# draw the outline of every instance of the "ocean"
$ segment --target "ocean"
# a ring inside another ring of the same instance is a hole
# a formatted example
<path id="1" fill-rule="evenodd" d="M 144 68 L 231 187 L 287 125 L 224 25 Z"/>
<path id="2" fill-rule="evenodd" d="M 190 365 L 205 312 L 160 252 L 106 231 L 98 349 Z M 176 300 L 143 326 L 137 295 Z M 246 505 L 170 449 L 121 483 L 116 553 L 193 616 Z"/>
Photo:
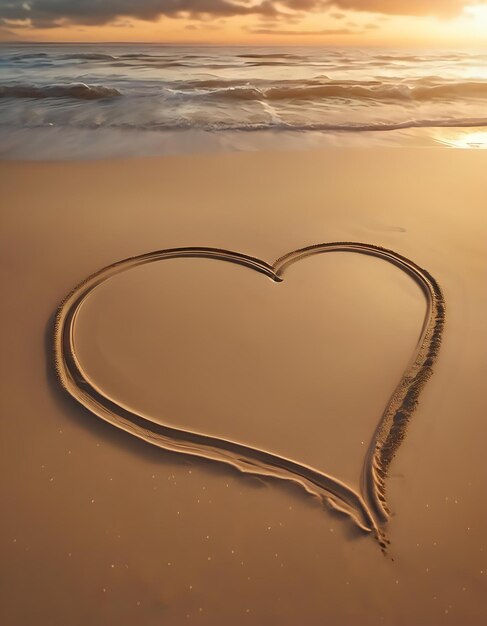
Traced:
<path id="1" fill-rule="evenodd" d="M 487 147 L 487 51 L 422 50 L 309 47 L 201 47 L 136 44 L 0 44 L 0 157 L 5 159 L 82 159 L 239 150 L 319 148 L 328 145 L 440 145 L 462 147 Z"/>

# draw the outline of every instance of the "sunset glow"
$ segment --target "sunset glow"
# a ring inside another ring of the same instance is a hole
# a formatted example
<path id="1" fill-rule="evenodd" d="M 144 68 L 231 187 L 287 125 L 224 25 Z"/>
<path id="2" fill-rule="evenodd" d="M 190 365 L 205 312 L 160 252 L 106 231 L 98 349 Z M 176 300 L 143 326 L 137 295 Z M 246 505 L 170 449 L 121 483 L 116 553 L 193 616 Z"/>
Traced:
<path id="1" fill-rule="evenodd" d="M 468 0 L 401 0 L 389 2 L 382 0 L 283 0 L 279 2 L 252 0 L 241 2 L 194 0 L 183 3 L 170 3 L 165 0 L 127 3 L 123 0 L 97 4 L 64 0 L 54 3 L 43 0 L 18 1 L 0 0 L 0 40 L 56 42 L 69 41 L 104 42 L 115 41 L 220 44 L 249 44 L 272 45 L 276 44 L 360 46 L 364 45 L 387 46 L 391 45 L 442 46 L 483 46 L 487 44 L 487 2 L 472 2 Z"/>
<path id="2" fill-rule="evenodd" d="M 464 149 L 487 149 L 487 131 L 483 130 L 478 131 L 448 132 L 439 133 L 437 139 L 442 144 L 452 147 Z"/>

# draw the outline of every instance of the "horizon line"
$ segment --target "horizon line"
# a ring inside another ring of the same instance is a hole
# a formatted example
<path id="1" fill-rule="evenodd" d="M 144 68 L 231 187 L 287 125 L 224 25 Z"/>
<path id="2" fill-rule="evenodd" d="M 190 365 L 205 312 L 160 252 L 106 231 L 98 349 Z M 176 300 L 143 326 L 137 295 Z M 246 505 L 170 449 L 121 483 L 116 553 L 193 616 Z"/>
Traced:
<path id="1" fill-rule="evenodd" d="M 173 47 L 183 46 L 206 47 L 257 47 L 264 48 L 285 47 L 308 48 L 386 48 L 443 49 L 463 49 L 467 48 L 480 49 L 485 49 L 487 46 L 483 46 L 478 44 L 464 45 L 443 45 L 439 43 L 431 44 L 422 44 L 400 43 L 395 44 L 387 43 L 364 44 L 336 43 L 276 43 L 237 42 L 233 43 L 216 42 L 216 43 L 196 41 L 177 41 L 173 42 L 161 41 L 65 41 L 47 41 L 25 40 L 0 40 L 0 45 L 96 45 L 155 45 Z"/>

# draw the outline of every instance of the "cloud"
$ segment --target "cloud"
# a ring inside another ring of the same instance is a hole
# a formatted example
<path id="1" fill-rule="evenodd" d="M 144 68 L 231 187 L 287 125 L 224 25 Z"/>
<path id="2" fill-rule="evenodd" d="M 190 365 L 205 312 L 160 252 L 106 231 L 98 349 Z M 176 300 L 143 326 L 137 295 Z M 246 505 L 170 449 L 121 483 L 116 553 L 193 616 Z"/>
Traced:
<path id="1" fill-rule="evenodd" d="M 202 29 L 206 31 L 211 30 L 221 30 L 221 25 L 215 24 L 206 24 L 206 22 L 203 26 L 201 23 L 196 24 L 190 23 L 192 24 L 188 24 L 183 28 L 186 30 L 195 31 L 202 30 Z"/>
<path id="2" fill-rule="evenodd" d="M 247 30 L 253 34 L 278 35 L 292 36 L 293 35 L 302 36 L 306 35 L 315 36 L 328 36 L 343 35 L 362 34 L 363 31 L 344 28 L 340 29 L 303 30 L 272 29 L 266 28 L 255 28 Z"/>
<path id="3" fill-rule="evenodd" d="M 250 15 L 265 17 L 274 17 L 286 20 L 294 14 L 300 14 L 331 9 L 335 18 L 340 20 L 343 16 L 342 11 L 347 10 L 374 12 L 384 14 L 416 15 L 421 16 L 432 14 L 447 16 L 457 14 L 468 4 L 472 4 L 472 0 L 0 0 L 0 17 L 5 21 L 28 20 L 32 26 L 42 28 L 65 24 L 102 25 L 112 22 L 118 18 L 135 18 L 145 20 L 155 20 L 161 16 L 178 17 L 184 16 L 199 19 L 207 17 L 226 17 Z"/>
<path id="4" fill-rule="evenodd" d="M 106 24 L 120 17 L 128 17 L 151 21 L 163 15 L 173 17 L 188 16 L 197 18 L 207 16 L 267 15 L 271 16 L 279 14 L 274 0 L 261 0 L 256 3 L 252 1 L 226 0 L 28 0 L 0 0 L 0 18 L 7 20 L 30 20 L 34 27 L 44 27 L 48 24 L 57 25 L 64 23 L 71 23 L 93 25 L 101 25 Z M 317 4 L 327 0 L 284 0 L 283 4 L 290 3 L 310 3 Z"/>
<path id="5" fill-rule="evenodd" d="M 452 16 L 460 13 L 465 6 L 474 2 L 476 0 L 333 0 L 333 4 L 338 8 L 343 10 L 347 9 L 387 14 L 419 16 L 433 15 L 444 16 Z"/>

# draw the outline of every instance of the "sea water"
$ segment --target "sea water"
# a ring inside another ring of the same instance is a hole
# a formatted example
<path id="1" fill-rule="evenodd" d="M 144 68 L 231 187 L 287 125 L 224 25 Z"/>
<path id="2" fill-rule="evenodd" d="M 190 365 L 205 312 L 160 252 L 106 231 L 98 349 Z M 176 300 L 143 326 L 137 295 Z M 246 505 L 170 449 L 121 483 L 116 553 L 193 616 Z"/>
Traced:
<path id="1" fill-rule="evenodd" d="M 188 47 L 150 44 L 11 44 L 0 44 L 0 157 L 28 159 L 79 159 L 214 151 L 320 147 L 326 145 L 425 145 L 438 144 L 471 147 L 487 147 L 487 51 L 475 51 L 310 47 Z"/>

